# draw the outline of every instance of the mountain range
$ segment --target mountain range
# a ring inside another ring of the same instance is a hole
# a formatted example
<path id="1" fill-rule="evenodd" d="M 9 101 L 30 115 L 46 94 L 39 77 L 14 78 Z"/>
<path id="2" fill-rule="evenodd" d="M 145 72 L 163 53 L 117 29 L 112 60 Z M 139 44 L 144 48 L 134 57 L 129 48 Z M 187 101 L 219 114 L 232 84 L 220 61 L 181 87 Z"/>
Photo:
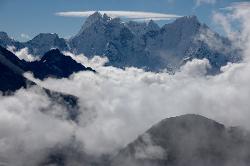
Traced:
<path id="1" fill-rule="evenodd" d="M 169 71 L 174 71 L 176 70 L 187 61 L 196 58 L 200 59 L 207 58 L 212 66 L 211 72 L 216 73 L 218 72 L 221 66 L 226 65 L 227 62 L 237 62 L 241 60 L 237 50 L 232 49 L 232 45 L 231 41 L 212 31 L 208 26 L 200 23 L 196 16 L 187 16 L 177 19 L 173 22 L 160 27 L 154 21 L 144 22 L 137 22 L 133 21 L 125 22 L 118 18 L 112 18 L 105 14 L 103 15 L 97 12 L 87 18 L 79 32 L 68 40 L 61 38 L 56 34 L 42 33 L 35 37 L 31 40 L 23 43 L 10 38 L 5 32 L 0 32 L 0 45 L 4 47 L 11 46 L 15 46 L 17 50 L 27 47 L 30 53 L 37 56 L 43 55 L 52 48 L 57 48 L 62 51 L 70 51 L 77 54 L 83 53 L 86 56 L 90 58 L 95 55 L 106 56 L 109 60 L 108 65 L 122 68 L 131 66 L 145 69 L 151 71 L 160 71 L 166 69 Z"/>

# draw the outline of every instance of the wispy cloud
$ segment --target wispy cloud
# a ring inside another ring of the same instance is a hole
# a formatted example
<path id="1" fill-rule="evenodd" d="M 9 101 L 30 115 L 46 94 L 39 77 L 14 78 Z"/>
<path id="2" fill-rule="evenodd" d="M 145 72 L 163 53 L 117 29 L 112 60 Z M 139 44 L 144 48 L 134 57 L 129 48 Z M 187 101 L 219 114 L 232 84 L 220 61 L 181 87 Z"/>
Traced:
<path id="1" fill-rule="evenodd" d="M 26 40 L 30 39 L 31 37 L 27 34 L 21 33 L 20 37 L 21 35 L 21 39 L 22 38 Z"/>
<path id="2" fill-rule="evenodd" d="M 135 20 L 169 20 L 177 18 L 182 16 L 180 16 L 175 14 L 157 13 L 153 12 L 130 11 L 98 11 L 102 14 L 106 14 L 113 18 L 116 17 L 125 18 Z M 57 12 L 56 14 L 57 16 L 72 17 L 87 17 L 91 15 L 97 11 L 70 11 L 66 12 Z"/>
<path id="3" fill-rule="evenodd" d="M 196 5 L 195 3 L 196 7 L 197 7 L 203 4 L 215 4 L 217 0 L 195 0 Z"/>
<path id="4" fill-rule="evenodd" d="M 245 9 L 249 9 L 250 7 L 250 2 L 235 2 L 233 3 L 232 3 L 228 6 L 220 9 L 224 10 L 233 10 L 238 8 Z"/>

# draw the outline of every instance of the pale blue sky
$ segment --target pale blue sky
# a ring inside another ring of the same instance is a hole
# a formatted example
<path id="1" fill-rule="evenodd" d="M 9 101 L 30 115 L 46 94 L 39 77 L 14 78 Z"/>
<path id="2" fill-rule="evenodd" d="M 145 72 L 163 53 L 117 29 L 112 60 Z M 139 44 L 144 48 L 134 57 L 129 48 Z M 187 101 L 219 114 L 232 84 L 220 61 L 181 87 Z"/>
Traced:
<path id="1" fill-rule="evenodd" d="M 214 29 L 218 31 L 214 25 L 213 25 L 211 17 L 213 12 L 234 2 L 240 2 L 236 0 L 219 0 L 215 3 L 207 3 L 215 0 L 0 0 L 0 31 L 5 31 L 12 37 L 18 40 L 27 40 L 28 36 L 32 38 L 40 32 L 57 33 L 62 37 L 66 37 L 67 38 L 77 33 L 84 21 L 84 18 L 64 17 L 56 16 L 55 13 L 65 11 L 108 10 L 138 11 L 155 12 L 170 14 L 175 14 L 183 16 L 188 15 L 197 15 L 200 21 L 207 24 Z M 200 5 L 197 5 L 197 1 L 201 1 Z M 165 23 L 163 20 L 159 24 Z"/>

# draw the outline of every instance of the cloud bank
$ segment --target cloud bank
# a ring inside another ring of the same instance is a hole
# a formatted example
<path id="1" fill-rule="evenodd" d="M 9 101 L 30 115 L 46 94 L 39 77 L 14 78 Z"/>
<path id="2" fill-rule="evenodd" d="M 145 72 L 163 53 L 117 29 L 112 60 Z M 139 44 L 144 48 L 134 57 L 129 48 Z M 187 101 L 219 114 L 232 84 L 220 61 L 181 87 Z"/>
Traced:
<path id="1" fill-rule="evenodd" d="M 132 11 L 98 11 L 102 14 L 106 14 L 111 17 L 113 18 L 116 17 L 125 18 L 135 20 L 171 20 L 180 17 L 179 15 L 171 14 L 158 13 L 150 12 Z M 97 11 L 70 11 L 68 12 L 60 12 L 56 13 L 57 16 L 72 17 L 87 17 L 91 15 Z"/>

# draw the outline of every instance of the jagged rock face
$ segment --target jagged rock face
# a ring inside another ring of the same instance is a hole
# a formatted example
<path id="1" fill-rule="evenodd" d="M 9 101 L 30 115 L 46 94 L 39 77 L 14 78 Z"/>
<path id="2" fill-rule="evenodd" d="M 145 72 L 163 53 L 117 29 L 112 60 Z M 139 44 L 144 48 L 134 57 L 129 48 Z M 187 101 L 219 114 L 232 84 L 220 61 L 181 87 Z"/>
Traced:
<path id="1" fill-rule="evenodd" d="M 68 50 L 68 47 L 66 42 L 65 39 L 61 38 L 56 34 L 44 33 L 42 33 L 35 37 L 31 40 L 26 43 L 25 44 L 26 47 L 28 47 L 30 52 L 35 55 L 42 55 L 44 54 L 51 49 L 57 49 L 55 48 L 62 50 L 60 51 L 64 51 Z"/>
<path id="2" fill-rule="evenodd" d="M 113 160 L 112 165 L 115 166 L 129 165 L 134 166 L 147 165 L 164 166 L 162 165 L 181 166 L 222 166 L 235 165 L 246 166 L 250 164 L 250 134 L 247 132 L 238 128 L 226 128 L 225 126 L 214 121 L 198 115 L 182 115 L 184 116 L 166 119 L 154 126 L 141 136 L 137 140 L 130 144 L 117 155 Z M 145 135 L 150 136 L 149 140 L 145 139 Z M 150 139 L 150 144 L 148 143 Z"/>
<path id="3" fill-rule="evenodd" d="M 162 67 L 166 67 L 174 70 L 177 69 L 187 61 L 184 60 L 188 59 L 191 60 L 195 58 L 201 59 L 206 58 L 208 59 L 212 67 L 211 71 L 215 72 L 219 71 L 220 67 L 226 65 L 227 62 L 235 62 L 241 59 L 235 59 L 231 57 L 234 53 L 220 50 L 216 50 L 200 39 L 200 35 L 206 35 L 207 31 L 212 31 L 205 25 L 201 25 L 196 16 L 190 17 L 185 17 L 178 19 L 172 23 L 164 26 L 158 31 L 151 31 L 143 35 L 146 47 L 145 50 L 149 51 L 149 55 L 159 57 L 162 61 Z M 229 41 L 219 36 L 218 34 L 214 33 L 213 40 L 220 41 L 225 41 L 221 43 L 221 48 L 228 49 L 231 47 Z"/>
<path id="4" fill-rule="evenodd" d="M 232 53 L 224 51 L 230 47 L 230 42 L 227 40 L 214 33 L 214 40 L 222 41 L 221 46 L 224 50 L 216 50 L 212 48 L 205 42 L 199 39 L 200 35 L 207 31 L 211 31 L 206 25 L 202 25 L 195 16 L 179 18 L 175 21 L 160 28 L 153 20 L 148 23 L 143 23 L 131 21 L 127 23 L 123 23 L 120 19 L 116 18 L 113 19 L 108 17 L 107 15 L 103 16 L 99 13 L 95 13 L 88 18 L 79 33 L 71 39 L 70 44 L 72 50 L 77 53 L 83 53 L 90 58 L 94 55 L 103 55 L 108 57 L 110 61 L 108 65 L 112 65 L 118 67 L 134 66 L 135 67 L 143 68 L 154 71 L 158 71 L 165 68 L 175 70 L 185 63 L 186 59 L 200 58 L 198 59 L 206 58 L 210 61 L 214 72 L 218 71 L 220 67 L 224 65 L 228 62 L 235 62 L 241 58 L 231 58 Z"/>
<path id="5" fill-rule="evenodd" d="M 140 36 L 148 32 L 152 31 L 156 31 L 160 29 L 160 27 L 152 20 L 151 19 L 148 23 L 144 22 L 128 21 L 130 22 L 126 23 L 126 25 L 132 32 L 133 33 L 136 35 Z"/>
<path id="6" fill-rule="evenodd" d="M 141 68 L 150 66 L 150 68 L 156 66 L 154 62 L 154 64 L 151 63 L 156 61 L 161 62 L 155 58 L 150 58 L 144 50 L 144 43 L 138 34 L 139 30 L 142 26 L 146 29 L 154 27 L 151 22 L 149 26 L 149 24 L 141 25 L 140 23 L 130 22 L 128 24 L 124 23 L 118 18 L 111 19 L 105 15 L 103 16 L 98 13 L 95 13 L 87 19 L 85 23 L 79 33 L 75 37 L 70 40 L 70 46 L 74 52 L 79 53 L 84 53 L 86 56 L 91 57 L 95 55 L 100 55 L 107 56 L 109 60 L 109 64 L 118 67 L 123 67 L 130 66 L 141 67 Z M 133 29 L 135 31 L 130 31 Z"/>
<path id="7" fill-rule="evenodd" d="M 109 41 L 113 38 L 119 38 L 119 34 L 121 30 L 124 26 L 120 24 L 120 20 L 112 19 L 112 20 L 106 17 L 104 17 L 99 13 L 95 13 L 88 18 L 82 27 L 80 31 L 75 37 L 71 39 L 70 43 L 70 47 L 76 52 L 79 53 L 83 53 L 88 56 L 99 55 L 103 55 L 106 46 Z"/>

